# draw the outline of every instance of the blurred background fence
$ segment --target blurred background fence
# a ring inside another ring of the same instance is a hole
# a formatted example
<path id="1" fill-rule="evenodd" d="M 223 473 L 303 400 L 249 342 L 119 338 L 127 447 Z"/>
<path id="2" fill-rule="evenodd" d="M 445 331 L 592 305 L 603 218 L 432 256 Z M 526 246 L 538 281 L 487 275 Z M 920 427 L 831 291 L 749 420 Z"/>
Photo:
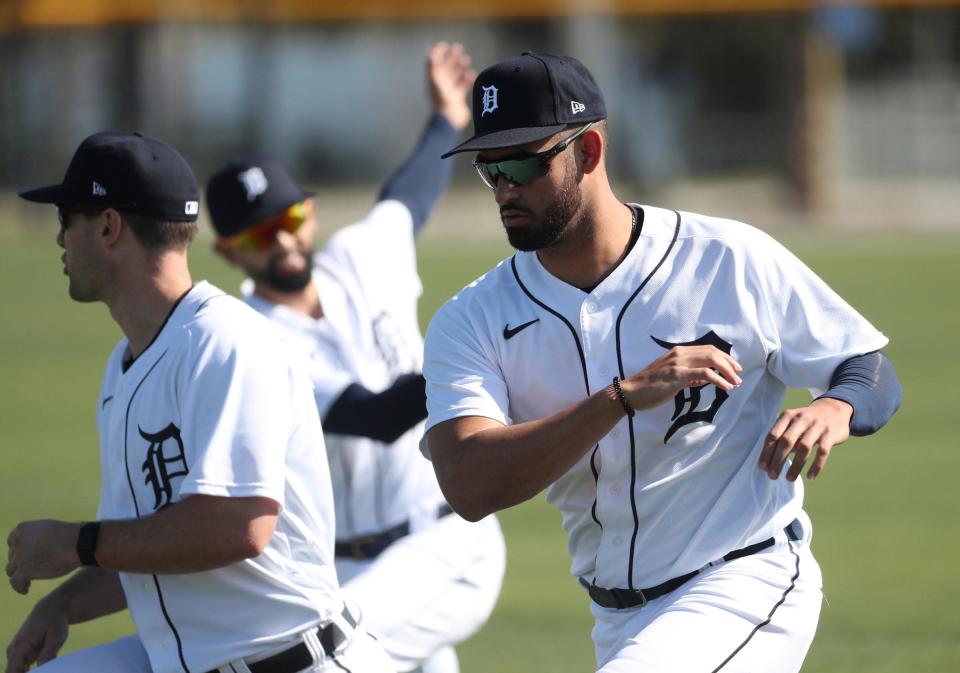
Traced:
<path id="1" fill-rule="evenodd" d="M 960 159 L 960 1 L 885 1 L 836 4 L 798 0 L 369 0 L 346 2 L 294 0 L 0 0 L 0 187 L 9 190 L 57 179 L 79 140 L 98 129 L 139 130 L 163 138 L 182 150 L 202 180 L 228 155 L 265 150 L 285 160 L 303 181 L 338 190 L 381 180 L 410 147 L 426 109 L 421 63 L 427 48 L 437 38 L 463 41 L 480 67 L 527 50 L 575 54 L 593 70 L 607 96 L 613 145 L 610 161 L 614 180 L 626 187 L 625 198 L 652 198 L 681 189 L 683 203 L 662 204 L 689 209 L 717 207 L 714 201 L 725 195 L 743 219 L 789 218 L 793 221 L 855 226 L 958 228 Z M 457 162 L 457 183 L 473 186 L 466 162 Z"/>

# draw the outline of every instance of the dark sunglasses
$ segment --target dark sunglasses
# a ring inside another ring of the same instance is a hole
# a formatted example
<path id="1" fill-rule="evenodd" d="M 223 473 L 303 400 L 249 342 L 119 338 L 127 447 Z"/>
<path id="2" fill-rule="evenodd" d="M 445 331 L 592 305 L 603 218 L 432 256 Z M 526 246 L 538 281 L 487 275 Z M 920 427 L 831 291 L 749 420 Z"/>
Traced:
<path id="1" fill-rule="evenodd" d="M 79 214 L 89 218 L 99 214 L 105 209 L 101 208 L 77 209 L 66 209 L 62 207 L 57 207 L 57 215 L 59 224 L 62 229 L 66 229 L 68 225 L 71 216 Z"/>
<path id="2" fill-rule="evenodd" d="M 503 177 L 510 182 L 519 185 L 525 185 L 546 174 L 551 160 L 566 149 L 568 145 L 574 141 L 591 127 L 594 121 L 582 127 L 574 134 L 560 142 L 550 149 L 521 157 L 492 162 L 474 160 L 472 164 L 483 181 L 489 188 L 495 189 L 499 178 Z"/>

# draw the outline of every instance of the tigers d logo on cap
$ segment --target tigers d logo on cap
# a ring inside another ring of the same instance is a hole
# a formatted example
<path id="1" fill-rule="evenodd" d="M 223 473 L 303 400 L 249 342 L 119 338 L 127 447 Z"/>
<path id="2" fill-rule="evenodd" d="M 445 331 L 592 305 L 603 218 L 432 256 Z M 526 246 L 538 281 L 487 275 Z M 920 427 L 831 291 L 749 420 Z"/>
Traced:
<path id="1" fill-rule="evenodd" d="M 492 85 L 488 87 L 482 87 L 483 91 L 482 100 L 483 109 L 481 113 L 481 116 L 496 110 L 498 106 L 498 91 L 496 87 Z"/>
<path id="2" fill-rule="evenodd" d="M 570 124 L 580 124 L 605 119 L 607 115 L 603 96 L 592 75 L 582 63 L 573 57 L 525 52 L 521 56 L 490 66 L 479 74 L 474 83 L 472 97 L 474 136 L 444 154 L 444 158 L 462 152 L 509 147 L 544 139 L 564 129 Z"/>
<path id="3" fill-rule="evenodd" d="M 218 237 L 222 239 L 230 238 L 282 215 L 291 207 L 313 196 L 312 192 L 305 191 L 281 163 L 274 158 L 263 154 L 252 154 L 230 160 L 216 171 L 208 181 L 206 189 L 206 202 L 212 225 Z"/>

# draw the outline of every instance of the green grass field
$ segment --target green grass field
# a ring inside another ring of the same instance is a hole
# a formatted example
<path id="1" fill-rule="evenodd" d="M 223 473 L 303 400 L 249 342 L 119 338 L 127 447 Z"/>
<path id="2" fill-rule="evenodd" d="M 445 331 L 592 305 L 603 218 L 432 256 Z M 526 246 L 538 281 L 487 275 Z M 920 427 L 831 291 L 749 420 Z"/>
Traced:
<path id="1" fill-rule="evenodd" d="M 957 439 L 960 309 L 956 291 L 960 277 L 960 237 L 870 236 L 864 244 L 852 236 L 790 235 L 791 248 L 892 339 L 889 351 L 905 387 L 905 405 L 888 427 L 876 437 L 852 440 L 836 450 L 822 478 L 808 485 L 807 507 L 815 523 L 814 549 L 823 569 L 827 599 L 817 637 L 803 671 L 810 673 L 960 672 L 960 577 L 960 497 L 955 483 L 960 461 Z M 0 339 L 0 527 L 3 537 L 21 519 L 49 517 L 80 521 L 93 515 L 98 491 L 98 453 L 93 411 L 103 363 L 119 334 L 103 305 L 81 306 L 69 301 L 51 228 L 40 236 L 0 229 L 0 286 L 4 303 Z M 567 573 L 568 560 L 557 514 L 539 499 L 500 514 L 508 543 L 508 572 L 498 607 L 482 633 L 460 647 L 463 673 L 583 672 L 594 670 L 587 599 Z M 420 266 L 426 289 L 420 312 L 424 322 L 446 297 L 508 253 L 500 244 L 462 246 L 432 240 L 421 245 Z M 37 581 L 27 598 L 15 594 L 4 582 L 0 588 L 0 646 L 5 646 L 36 598 L 55 584 Z M 68 651 L 127 632 L 132 627 L 124 615 L 73 628 Z M 192 255 L 195 274 L 234 292 L 238 281 L 200 242 Z"/>

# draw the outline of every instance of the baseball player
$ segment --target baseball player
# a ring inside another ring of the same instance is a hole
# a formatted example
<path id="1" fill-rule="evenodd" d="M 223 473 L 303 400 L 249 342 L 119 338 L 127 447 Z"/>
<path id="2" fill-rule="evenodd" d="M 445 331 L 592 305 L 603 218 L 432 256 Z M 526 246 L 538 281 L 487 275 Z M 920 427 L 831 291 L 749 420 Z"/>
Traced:
<path id="1" fill-rule="evenodd" d="M 560 510 L 572 557 L 572 572 L 591 598 L 597 666 L 604 672 L 798 671 L 814 635 L 821 602 L 821 572 L 810 551 L 811 523 L 802 508 L 801 469 L 812 456 L 808 479 L 820 474 L 832 448 L 852 435 L 869 434 L 883 425 L 899 405 L 900 387 L 890 362 L 879 351 L 888 340 L 776 241 L 743 223 L 619 201 L 611 189 L 604 166 L 608 146 L 604 100 L 590 72 L 574 58 L 527 53 L 485 69 L 473 85 L 474 136 L 448 153 L 476 151 L 475 167 L 494 195 L 509 241 L 521 251 L 470 285 L 438 312 L 427 331 L 424 368 L 428 396 L 427 447 L 447 500 L 469 520 L 521 502 L 547 488 L 547 499 Z M 816 391 L 810 406 L 779 412 L 787 385 Z"/>
<path id="2" fill-rule="evenodd" d="M 367 629 L 382 643 L 398 670 L 454 673 L 460 669 L 453 646 L 477 631 L 488 618 L 498 596 L 505 565 L 504 543 L 495 516 L 470 524 L 454 514 L 444 500 L 431 467 L 417 449 L 426 412 L 422 359 L 422 339 L 415 310 L 422 286 L 416 270 L 414 238 L 445 188 L 451 169 L 439 156 L 471 119 L 466 98 L 474 76 L 462 46 L 437 43 L 428 54 L 427 75 L 434 110 L 412 154 L 385 183 L 374 207 L 361 221 L 336 232 L 311 260 L 317 226 L 312 199 L 278 162 L 263 156 L 250 156 L 228 162 L 208 182 L 207 201 L 217 237 L 216 250 L 250 277 L 243 287 L 245 302 L 266 316 L 306 355 L 326 438 L 336 504 L 336 568 L 346 594 L 363 607 Z"/>
<path id="3" fill-rule="evenodd" d="M 172 147 L 141 134 L 98 133 L 82 141 L 60 184 L 20 193 L 27 200 L 57 205 L 61 226 L 58 236 L 70 296 L 79 302 L 104 302 L 125 335 L 109 357 L 96 410 L 100 438 L 102 483 L 97 520 L 85 523 L 44 520 L 22 522 L 10 533 L 7 572 L 14 590 L 26 594 L 32 580 L 74 574 L 39 601 L 7 649 L 7 673 L 25 672 L 35 660 L 46 673 L 123 671 L 144 673 L 393 671 L 383 649 L 359 627 L 360 610 L 341 596 L 333 563 L 333 501 L 323 439 L 309 380 L 262 316 L 205 282 L 193 283 L 187 264 L 187 248 L 196 231 L 198 188 L 189 166 Z M 55 659 L 72 625 L 127 608 L 137 626 L 137 634 Z"/>

